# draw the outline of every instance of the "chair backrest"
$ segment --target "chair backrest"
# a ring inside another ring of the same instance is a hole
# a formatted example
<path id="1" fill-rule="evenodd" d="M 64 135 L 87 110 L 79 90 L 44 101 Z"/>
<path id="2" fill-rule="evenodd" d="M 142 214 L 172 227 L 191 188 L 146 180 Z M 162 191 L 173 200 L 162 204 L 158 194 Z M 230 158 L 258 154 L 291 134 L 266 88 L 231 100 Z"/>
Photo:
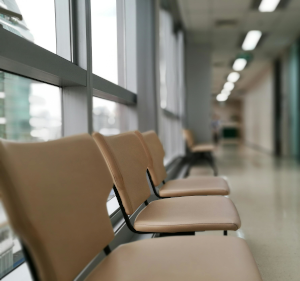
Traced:
<path id="1" fill-rule="evenodd" d="M 101 151 L 104 156 L 110 171 L 126 212 L 129 215 L 133 214 L 138 207 L 146 200 L 148 199 L 151 194 L 146 175 L 148 164 L 148 159 L 143 146 L 135 133 L 136 132 L 127 132 L 118 135 L 106 137 L 98 133 L 94 133 L 93 136 Z"/>
<path id="2" fill-rule="evenodd" d="M 185 129 L 183 131 L 183 135 L 187 144 L 188 148 L 191 149 L 195 144 L 194 136 L 191 130 Z"/>
<path id="3" fill-rule="evenodd" d="M 13 228 L 29 252 L 34 264 L 40 280 L 59 280 L 72 281 L 96 255 L 102 251 L 104 247 L 110 243 L 114 237 L 112 226 L 107 212 L 106 203 L 109 193 L 113 186 L 113 182 L 105 161 L 92 137 L 87 134 L 41 143 L 16 143 L 0 140 L 0 184 L 3 202 L 11 224 Z"/>
<path id="4" fill-rule="evenodd" d="M 151 176 L 153 182 L 155 186 L 157 186 L 167 177 L 167 173 L 165 168 L 164 165 L 164 159 L 165 153 L 161 142 L 159 138 L 155 132 L 153 131 L 149 131 L 141 134 L 140 132 L 136 131 L 136 133 L 143 145 L 149 158 L 149 164 L 148 169 Z"/>

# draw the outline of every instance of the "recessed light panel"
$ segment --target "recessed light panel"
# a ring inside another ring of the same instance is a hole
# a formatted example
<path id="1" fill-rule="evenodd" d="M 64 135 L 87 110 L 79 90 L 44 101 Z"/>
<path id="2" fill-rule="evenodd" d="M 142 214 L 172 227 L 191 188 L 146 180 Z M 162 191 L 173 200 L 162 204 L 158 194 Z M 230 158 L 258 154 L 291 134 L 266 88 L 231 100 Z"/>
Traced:
<path id="1" fill-rule="evenodd" d="M 230 82 L 235 83 L 239 80 L 240 76 L 241 75 L 237 72 L 233 72 L 229 74 L 227 78 L 227 81 Z"/>
<path id="2" fill-rule="evenodd" d="M 218 94 L 216 98 L 218 100 L 216 101 L 222 102 L 226 101 L 228 98 L 229 97 L 225 94 Z"/>
<path id="3" fill-rule="evenodd" d="M 242 49 L 246 51 L 250 51 L 255 49 L 262 35 L 262 32 L 258 30 L 253 30 L 248 32 L 242 45 Z"/>
<path id="4" fill-rule="evenodd" d="M 274 12 L 276 9 L 280 1 L 281 0 L 262 0 L 261 4 L 260 4 L 258 9 L 259 9 L 260 12 Z"/>
<path id="5" fill-rule="evenodd" d="M 223 90 L 229 91 L 229 92 L 233 90 L 235 86 L 234 85 L 232 82 L 227 82 L 225 83 L 223 88 L 225 89 Z"/>
<path id="6" fill-rule="evenodd" d="M 242 71 L 245 67 L 247 63 L 247 60 L 243 58 L 240 58 L 236 59 L 233 65 L 233 70 L 238 71 Z"/>

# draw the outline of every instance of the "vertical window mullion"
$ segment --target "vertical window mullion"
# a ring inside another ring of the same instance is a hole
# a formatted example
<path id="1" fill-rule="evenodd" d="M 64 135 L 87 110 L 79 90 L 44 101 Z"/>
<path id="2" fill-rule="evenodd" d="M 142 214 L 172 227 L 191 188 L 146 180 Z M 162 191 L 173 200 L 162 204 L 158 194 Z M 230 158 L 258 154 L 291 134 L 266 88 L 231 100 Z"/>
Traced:
<path id="1" fill-rule="evenodd" d="M 117 39 L 118 61 L 118 84 L 123 87 L 127 89 L 126 72 L 125 70 L 126 66 L 126 46 L 125 42 L 126 38 L 126 27 L 125 29 L 126 24 L 125 5 L 124 0 L 116 0 L 117 16 Z"/>
<path id="2" fill-rule="evenodd" d="M 71 50 L 73 63 L 86 70 L 86 86 L 74 87 L 63 87 L 63 106 L 64 134 L 65 136 L 74 134 L 87 132 L 90 133 L 93 131 L 92 116 L 93 79 L 92 68 L 92 60 L 91 15 L 91 5 L 90 0 L 79 1 L 73 0 L 69 0 L 70 10 L 70 29 L 69 27 L 70 34 Z M 60 10 L 57 15 L 63 12 Z"/>

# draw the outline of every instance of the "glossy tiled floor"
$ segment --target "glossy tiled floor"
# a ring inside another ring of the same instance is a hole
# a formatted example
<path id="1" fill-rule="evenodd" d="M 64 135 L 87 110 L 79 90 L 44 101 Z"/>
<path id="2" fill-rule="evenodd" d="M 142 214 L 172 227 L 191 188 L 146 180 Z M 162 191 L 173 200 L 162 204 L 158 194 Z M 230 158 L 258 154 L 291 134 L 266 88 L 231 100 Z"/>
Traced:
<path id="1" fill-rule="evenodd" d="M 270 155 L 247 148 L 234 145 L 226 145 L 218 150 L 216 154 L 220 175 L 226 175 L 231 187 L 231 193 L 230 197 L 234 202 L 240 214 L 242 222 L 242 228 L 237 232 L 228 232 L 232 236 L 239 236 L 245 238 L 255 258 L 264 281 L 300 281 L 300 167 L 295 161 L 288 159 L 276 159 Z M 199 235 L 221 235 L 221 233 L 199 233 Z M 192 173 L 197 175 L 197 167 L 194 167 Z M 203 174 L 203 170 L 198 172 Z"/>

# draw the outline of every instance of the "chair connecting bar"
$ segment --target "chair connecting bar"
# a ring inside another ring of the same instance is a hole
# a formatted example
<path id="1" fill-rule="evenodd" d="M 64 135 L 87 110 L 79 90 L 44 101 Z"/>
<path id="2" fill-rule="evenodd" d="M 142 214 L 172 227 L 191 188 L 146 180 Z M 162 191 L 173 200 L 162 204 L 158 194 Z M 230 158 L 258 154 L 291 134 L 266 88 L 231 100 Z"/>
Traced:
<path id="1" fill-rule="evenodd" d="M 107 257 L 111 252 L 111 250 L 108 244 L 104 249 L 104 251 Z"/>

